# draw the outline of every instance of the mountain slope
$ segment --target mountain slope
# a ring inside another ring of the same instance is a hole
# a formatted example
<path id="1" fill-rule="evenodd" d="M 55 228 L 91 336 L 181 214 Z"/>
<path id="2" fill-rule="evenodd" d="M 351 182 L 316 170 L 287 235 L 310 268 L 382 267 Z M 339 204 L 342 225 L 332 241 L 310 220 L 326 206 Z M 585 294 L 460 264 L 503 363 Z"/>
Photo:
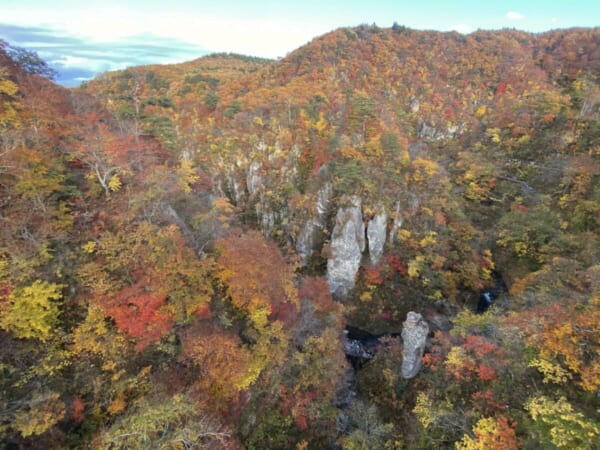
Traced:
<path id="1" fill-rule="evenodd" d="M 416 404 L 424 421 L 432 420 L 435 426 L 425 429 L 425 442 L 457 441 L 463 433 L 442 419 L 449 413 L 436 408 L 435 402 L 449 397 L 438 387 L 447 383 L 473 383 L 468 395 L 483 395 L 523 409 L 500 383 L 494 391 L 485 391 L 485 384 L 514 370 L 524 377 L 533 369 L 560 392 L 567 379 L 576 379 L 593 391 L 597 386 L 596 367 L 588 358 L 596 351 L 577 353 L 573 348 L 541 344 L 534 336 L 558 332 L 560 320 L 577 304 L 583 314 L 571 312 L 573 324 L 597 315 L 597 265 L 600 255 L 598 201 L 600 92 L 598 84 L 600 37 L 599 29 L 559 30 L 536 35 L 511 30 L 481 31 L 466 35 L 363 26 L 333 31 L 252 74 L 218 86 L 213 110 L 179 117 L 187 140 L 174 146 L 212 178 L 216 194 L 229 198 L 242 222 L 257 229 L 300 258 L 304 274 L 326 275 L 331 292 L 344 302 L 346 320 L 374 332 L 397 331 L 408 310 L 428 311 L 431 317 L 463 311 L 456 320 L 465 326 L 454 342 L 443 335 L 434 341 L 427 388 Z M 482 319 L 469 315 L 481 292 L 506 283 L 510 291 L 495 300 L 500 312 L 515 312 L 506 318 Z M 510 347 L 512 328 L 517 323 L 525 328 L 526 344 L 537 354 L 525 363 L 516 347 Z M 387 413 L 387 420 L 409 420 L 381 397 L 367 381 L 363 387 Z M 490 347 L 488 356 L 476 352 L 471 333 L 481 333 L 487 342 L 501 343 L 503 350 Z M 515 425 L 496 409 L 493 422 L 498 433 L 512 434 Z M 560 336 L 596 348 L 587 335 L 572 331 Z M 520 396 L 534 398 L 535 387 L 525 380 Z M 491 355 L 504 362 L 501 351 L 508 351 L 511 363 L 491 364 Z M 524 324 L 519 317 L 544 316 L 543 321 Z M 568 397 L 581 408 L 594 408 L 577 396 Z M 451 404 L 459 405 L 467 394 L 456 394 Z M 387 354 L 378 364 L 389 364 L 394 354 Z M 404 409 L 416 406 L 404 397 Z M 532 405 L 548 401 L 542 394 Z M 568 445 L 589 445 L 577 439 Z M 485 320 L 492 320 L 495 327 L 488 329 Z M 515 444 L 507 438 L 506 449 Z"/>
<path id="2" fill-rule="evenodd" d="M 103 75 L 71 92 L 26 72 L 0 50 L 0 340 L 0 441 L 11 448 L 143 448 L 148 447 L 261 448 L 593 448 L 600 434 L 598 419 L 600 287 L 600 29 L 559 30 L 536 35 L 513 30 L 460 34 L 362 26 L 329 32 L 277 62 L 232 55 L 214 55 L 179 65 L 136 67 Z M 409 310 L 423 314 L 431 331 L 417 377 L 402 379 L 403 344 L 398 337 Z M 367 360 L 346 359 L 343 352 L 362 337 L 368 342 Z"/>
<path id="3" fill-rule="evenodd" d="M 282 243 L 298 247 L 306 215 L 314 215 L 317 195 L 326 183 L 333 182 L 334 205 L 345 195 L 360 195 L 366 219 L 382 206 L 390 217 L 400 204 L 402 220 L 413 220 L 420 231 L 437 232 L 436 226 L 424 228 L 408 207 L 425 201 L 429 217 L 443 224 L 453 220 L 450 211 L 462 210 L 474 223 L 482 232 L 495 224 L 519 202 L 537 204 L 547 194 L 552 208 L 559 206 L 553 187 L 564 182 L 565 170 L 597 144 L 595 127 L 597 98 L 598 30 L 572 30 L 533 35 L 516 31 L 479 32 L 464 36 L 454 33 L 419 32 L 398 27 L 391 30 L 368 27 L 334 31 L 250 75 L 220 84 L 215 91 L 213 112 L 198 106 L 191 110 L 183 108 L 173 128 L 182 138 L 172 137 L 169 143 L 212 175 L 219 189 L 268 235 L 278 236 Z M 497 236 L 479 237 L 479 251 L 496 246 Z M 461 285 L 476 286 L 485 281 L 470 269 L 472 279 L 454 280 Z M 332 231 L 334 211 L 330 211 L 326 229 Z M 416 241 L 426 237 L 417 233 Z"/>

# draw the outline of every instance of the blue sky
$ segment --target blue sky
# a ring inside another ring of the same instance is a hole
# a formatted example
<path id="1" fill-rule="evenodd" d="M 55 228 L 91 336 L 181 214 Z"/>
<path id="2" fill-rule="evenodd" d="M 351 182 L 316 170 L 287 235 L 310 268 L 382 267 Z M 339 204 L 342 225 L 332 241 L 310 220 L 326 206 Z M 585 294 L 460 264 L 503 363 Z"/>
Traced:
<path id="1" fill-rule="evenodd" d="M 319 35 L 343 26 L 353 26 L 365 23 L 388 27 L 394 22 L 416 29 L 455 30 L 466 33 L 480 29 L 516 28 L 536 32 L 576 26 L 600 26 L 600 0 L 445 1 L 437 0 L 332 0 L 328 1 L 310 0 L 297 1 L 273 0 L 255 1 L 245 0 L 174 0 L 168 1 L 146 0 L 87 0 L 1 0 L 0 5 L 0 38 L 12 44 L 36 51 L 61 73 L 57 81 L 67 85 L 74 85 L 100 72 L 141 64 L 178 62 L 192 59 L 211 52 L 233 52 L 272 58 L 281 57 Z"/>

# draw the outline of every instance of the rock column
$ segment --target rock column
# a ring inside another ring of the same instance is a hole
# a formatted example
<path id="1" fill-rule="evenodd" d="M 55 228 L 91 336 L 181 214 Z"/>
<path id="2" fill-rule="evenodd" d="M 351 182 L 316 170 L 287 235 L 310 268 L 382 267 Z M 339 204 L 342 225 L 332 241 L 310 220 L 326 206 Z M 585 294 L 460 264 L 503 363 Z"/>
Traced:
<path id="1" fill-rule="evenodd" d="M 403 378 L 408 379 L 412 378 L 417 375 L 421 367 L 421 359 L 423 355 L 427 337 L 429 332 L 429 327 L 427 323 L 420 314 L 411 311 L 407 315 L 406 321 L 403 324 L 402 334 L 403 344 L 403 358 L 401 370 L 401 374 Z"/>
<path id="2" fill-rule="evenodd" d="M 365 248 L 365 226 L 362 219 L 361 204 L 360 199 L 354 197 L 350 200 L 351 206 L 338 210 L 330 244 L 332 254 L 327 263 L 327 279 L 331 293 L 340 298 L 345 298 L 350 290 L 354 287 L 356 274 L 359 268 L 363 252 Z"/>

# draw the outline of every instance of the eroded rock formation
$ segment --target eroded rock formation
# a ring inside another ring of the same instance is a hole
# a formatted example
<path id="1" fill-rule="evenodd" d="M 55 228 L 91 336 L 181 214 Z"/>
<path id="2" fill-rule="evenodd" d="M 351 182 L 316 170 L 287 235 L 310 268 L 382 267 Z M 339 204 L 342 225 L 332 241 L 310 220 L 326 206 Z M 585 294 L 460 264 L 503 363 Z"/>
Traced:
<path id="1" fill-rule="evenodd" d="M 408 379 L 412 378 L 417 375 L 421 367 L 421 360 L 429 331 L 429 327 L 427 323 L 423 318 L 421 314 L 410 311 L 407 315 L 406 321 L 403 323 L 402 336 L 404 348 L 403 351 L 403 358 L 401 370 L 401 374 L 403 378 Z"/>
<path id="2" fill-rule="evenodd" d="M 305 265 L 307 260 L 321 243 L 323 231 L 326 225 L 325 220 L 333 192 L 333 185 L 328 182 L 317 192 L 316 210 L 316 214 L 306 222 L 298 236 L 296 243 L 296 249 L 300 257 L 301 264 Z"/>
<path id="3" fill-rule="evenodd" d="M 369 253 L 369 257 L 371 264 L 375 265 L 379 263 L 383 254 L 386 237 L 388 214 L 383 210 L 375 215 L 368 223 L 367 230 L 367 234 Z"/>
<path id="4" fill-rule="evenodd" d="M 362 219 L 361 202 L 359 198 L 353 197 L 349 199 L 350 205 L 339 209 L 337 215 L 330 243 L 332 255 L 327 263 L 327 279 L 331 293 L 341 298 L 345 297 L 355 284 L 355 276 L 359 268 L 366 242 L 365 235 L 365 227 Z"/>

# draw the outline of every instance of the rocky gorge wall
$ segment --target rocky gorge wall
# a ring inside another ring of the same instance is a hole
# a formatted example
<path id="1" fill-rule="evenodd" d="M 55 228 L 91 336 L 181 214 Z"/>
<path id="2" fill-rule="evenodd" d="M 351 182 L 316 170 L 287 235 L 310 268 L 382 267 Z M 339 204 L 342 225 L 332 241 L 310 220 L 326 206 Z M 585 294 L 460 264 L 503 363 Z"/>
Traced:
<path id="1" fill-rule="evenodd" d="M 287 205 L 282 205 L 273 200 L 274 183 L 282 176 L 288 177 L 287 182 L 293 182 L 296 161 L 287 161 L 276 169 L 271 166 L 279 161 L 266 158 L 264 162 L 241 160 L 232 165 L 215 184 L 217 195 L 228 196 L 234 204 L 247 208 L 252 204 L 251 211 L 255 216 L 256 225 L 266 237 L 271 237 L 276 229 L 291 241 L 299 257 L 301 266 L 305 266 L 311 256 L 321 253 L 325 244 L 329 247 L 325 274 L 331 293 L 339 299 L 344 299 L 355 285 L 355 278 L 362 264 L 376 265 L 382 260 L 386 242 L 394 240 L 395 235 L 402 225 L 400 203 L 396 202 L 395 209 L 391 214 L 383 204 L 377 205 L 373 211 L 364 211 L 362 199 L 357 195 L 337 197 L 334 185 L 325 174 L 319 182 L 311 186 L 313 203 L 308 206 L 309 214 L 302 214 Z M 292 230 L 294 223 L 297 231 Z"/>

